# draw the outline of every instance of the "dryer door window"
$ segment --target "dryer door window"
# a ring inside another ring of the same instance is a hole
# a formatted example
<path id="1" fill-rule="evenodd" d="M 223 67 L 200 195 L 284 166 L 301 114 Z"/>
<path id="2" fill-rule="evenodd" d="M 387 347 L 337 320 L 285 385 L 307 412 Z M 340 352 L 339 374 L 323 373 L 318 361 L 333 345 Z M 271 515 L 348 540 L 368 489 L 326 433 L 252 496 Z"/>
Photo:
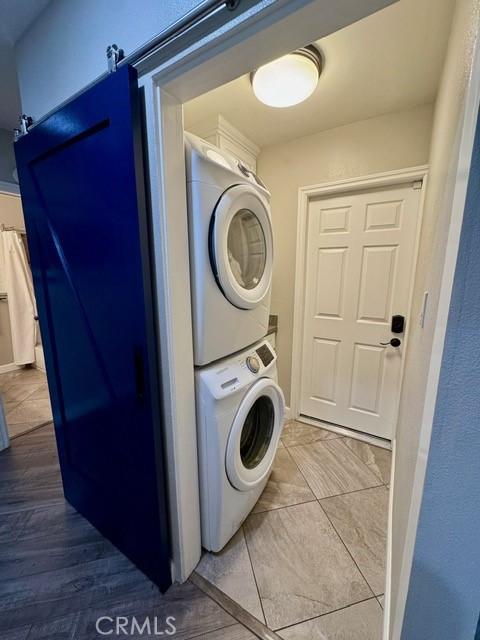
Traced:
<path id="1" fill-rule="evenodd" d="M 240 456 L 243 466 L 247 469 L 253 469 L 261 463 L 267 453 L 273 433 L 275 418 L 274 406 L 270 397 L 263 395 L 256 399 L 248 413 L 243 426 L 240 437 Z"/>
<path id="2" fill-rule="evenodd" d="M 247 209 L 241 209 L 234 214 L 230 224 L 227 236 L 227 247 L 230 269 L 237 283 L 243 288 L 249 290 L 254 289 L 260 283 L 265 270 L 267 252 L 264 232 L 259 220 L 253 212 Z"/>
<path id="3" fill-rule="evenodd" d="M 226 454 L 226 470 L 230 483 L 238 490 L 247 491 L 257 486 L 268 476 L 272 466 L 283 426 L 285 407 L 282 391 L 271 378 L 262 378 L 248 390 L 237 412 L 229 435 Z"/>
<path id="4" fill-rule="evenodd" d="M 246 185 L 237 185 L 227 190 L 222 196 L 217 204 L 211 231 L 210 243 L 212 266 L 216 274 L 217 280 L 225 296 L 233 305 L 243 309 L 250 309 L 260 304 L 269 291 L 272 277 L 273 247 L 271 224 L 267 205 L 253 187 Z"/>

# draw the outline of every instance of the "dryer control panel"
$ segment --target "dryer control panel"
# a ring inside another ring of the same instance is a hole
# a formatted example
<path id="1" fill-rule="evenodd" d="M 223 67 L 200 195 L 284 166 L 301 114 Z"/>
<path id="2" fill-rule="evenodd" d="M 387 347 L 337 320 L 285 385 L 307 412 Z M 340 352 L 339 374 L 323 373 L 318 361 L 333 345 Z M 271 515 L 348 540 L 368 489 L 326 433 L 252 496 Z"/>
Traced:
<path id="1" fill-rule="evenodd" d="M 266 368 L 275 358 L 271 345 L 267 342 L 259 347 L 256 351 L 262 362 Z"/>
<path id="2" fill-rule="evenodd" d="M 247 350 L 241 352 L 224 360 L 196 371 L 196 376 L 201 378 L 204 383 L 209 387 L 210 391 L 215 398 L 221 398 L 251 384 L 257 378 L 267 375 L 277 358 L 275 351 L 268 341 L 264 340 L 259 344 Z"/>

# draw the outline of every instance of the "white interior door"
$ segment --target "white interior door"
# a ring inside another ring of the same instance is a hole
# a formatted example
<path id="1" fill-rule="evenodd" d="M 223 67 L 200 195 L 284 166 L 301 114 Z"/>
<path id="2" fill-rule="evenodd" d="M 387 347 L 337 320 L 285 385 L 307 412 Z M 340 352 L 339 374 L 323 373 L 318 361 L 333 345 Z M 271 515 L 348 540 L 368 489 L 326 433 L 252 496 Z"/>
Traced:
<path id="1" fill-rule="evenodd" d="M 404 315 L 407 323 L 412 320 L 407 316 L 415 255 L 416 237 L 421 189 L 418 182 L 347 193 L 341 195 L 310 200 L 308 209 L 306 257 L 305 307 L 300 402 L 301 414 L 388 439 L 392 438 L 400 391 L 401 366 L 405 351 L 405 335 L 391 332 L 392 315 Z M 397 337 L 402 341 L 399 347 L 381 345 Z"/>

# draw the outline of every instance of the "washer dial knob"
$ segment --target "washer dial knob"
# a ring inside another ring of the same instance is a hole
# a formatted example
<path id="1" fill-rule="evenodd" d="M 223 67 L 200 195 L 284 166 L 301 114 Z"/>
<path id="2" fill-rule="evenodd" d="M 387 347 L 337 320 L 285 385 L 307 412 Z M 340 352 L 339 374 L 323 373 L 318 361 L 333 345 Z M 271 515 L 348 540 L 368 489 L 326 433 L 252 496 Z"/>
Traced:
<path id="1" fill-rule="evenodd" d="M 248 356 L 246 360 L 246 363 L 248 368 L 251 372 L 255 374 L 259 372 L 260 368 L 260 364 L 258 358 L 255 356 Z"/>

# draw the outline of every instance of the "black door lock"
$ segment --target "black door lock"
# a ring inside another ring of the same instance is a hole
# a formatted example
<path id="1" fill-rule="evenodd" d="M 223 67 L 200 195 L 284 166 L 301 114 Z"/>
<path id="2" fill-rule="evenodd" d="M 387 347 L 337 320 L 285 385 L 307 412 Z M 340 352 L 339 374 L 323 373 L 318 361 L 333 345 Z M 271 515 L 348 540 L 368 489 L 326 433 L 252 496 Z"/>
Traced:
<path id="1" fill-rule="evenodd" d="M 401 315 L 394 315 L 392 316 L 391 325 L 391 332 L 394 333 L 403 333 L 405 329 L 405 317 Z"/>

